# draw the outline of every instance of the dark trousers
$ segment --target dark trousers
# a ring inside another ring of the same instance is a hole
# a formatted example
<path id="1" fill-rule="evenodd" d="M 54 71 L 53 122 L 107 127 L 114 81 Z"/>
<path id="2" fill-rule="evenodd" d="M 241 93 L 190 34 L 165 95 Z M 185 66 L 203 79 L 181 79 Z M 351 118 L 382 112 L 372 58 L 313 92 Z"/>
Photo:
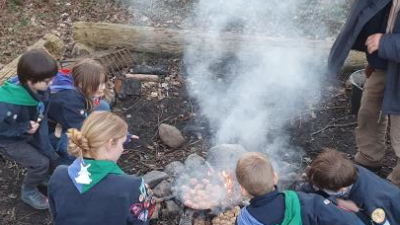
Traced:
<path id="1" fill-rule="evenodd" d="M 36 148 L 29 144 L 25 141 L 21 141 L 8 144 L 0 144 L 0 153 L 7 158 L 16 162 L 27 169 L 27 173 L 22 183 L 26 186 L 33 187 L 37 187 L 39 184 L 47 179 L 49 175 L 49 159 L 38 151 Z"/>

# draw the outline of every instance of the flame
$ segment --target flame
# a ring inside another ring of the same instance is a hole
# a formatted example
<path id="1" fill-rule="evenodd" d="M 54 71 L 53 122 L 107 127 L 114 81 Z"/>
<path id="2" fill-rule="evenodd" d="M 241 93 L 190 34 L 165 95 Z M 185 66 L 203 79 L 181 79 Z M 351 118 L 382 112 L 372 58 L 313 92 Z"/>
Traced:
<path id="1" fill-rule="evenodd" d="M 234 184 L 229 173 L 224 170 L 222 170 L 221 174 L 224 179 L 225 183 L 224 182 L 224 186 L 227 192 L 227 198 L 229 198 L 233 195 L 232 194 L 234 186 Z"/>

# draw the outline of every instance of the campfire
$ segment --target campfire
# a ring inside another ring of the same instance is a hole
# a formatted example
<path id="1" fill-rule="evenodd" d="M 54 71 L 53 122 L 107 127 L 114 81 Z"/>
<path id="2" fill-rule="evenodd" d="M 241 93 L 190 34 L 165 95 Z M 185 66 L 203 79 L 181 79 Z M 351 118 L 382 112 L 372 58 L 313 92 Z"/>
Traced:
<path id="1" fill-rule="evenodd" d="M 241 199 L 238 185 L 234 177 L 226 170 L 219 171 L 209 168 L 207 172 L 203 174 L 199 173 L 193 176 L 185 176 L 178 182 L 183 184 L 178 189 L 177 197 L 179 196 L 183 204 L 187 207 L 198 210 L 217 209 L 225 209 L 239 204 Z"/>

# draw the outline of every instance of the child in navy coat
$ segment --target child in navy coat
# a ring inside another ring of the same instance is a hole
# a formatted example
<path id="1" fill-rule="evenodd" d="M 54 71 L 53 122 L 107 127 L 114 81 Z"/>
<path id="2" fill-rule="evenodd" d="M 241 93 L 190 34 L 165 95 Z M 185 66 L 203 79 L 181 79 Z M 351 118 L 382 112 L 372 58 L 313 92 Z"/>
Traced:
<path id="1" fill-rule="evenodd" d="M 271 224 L 292 225 L 332 225 L 336 224 L 345 225 L 363 225 L 364 223 L 353 213 L 338 208 L 328 200 L 314 194 L 297 193 L 293 191 L 289 191 L 279 192 L 276 187 L 278 180 L 277 175 L 268 159 L 260 153 L 250 152 L 242 155 L 237 164 L 236 171 L 236 176 L 243 194 L 251 198 L 249 206 L 242 208 L 236 222 L 237 225 L 267 225 Z"/>
<path id="2" fill-rule="evenodd" d="M 354 165 L 350 160 L 345 158 L 342 153 L 332 149 L 328 149 L 318 156 L 311 164 L 307 172 L 307 176 L 309 183 L 301 188 L 304 192 L 317 193 L 333 201 L 340 207 L 355 211 L 360 218 L 370 223 L 390 225 L 400 224 L 400 209 L 399 205 L 400 199 L 400 189 L 388 181 L 379 177 L 363 167 Z"/>
<path id="3" fill-rule="evenodd" d="M 39 192 L 37 188 L 39 184 L 45 183 L 48 178 L 49 166 L 49 161 L 55 161 L 58 157 L 49 140 L 47 121 L 47 115 L 49 96 L 49 86 L 52 79 L 57 73 L 57 62 L 46 53 L 40 50 L 30 50 L 22 55 L 18 63 L 17 70 L 17 76 L 8 80 L 0 88 L 0 152 L 8 158 L 20 164 L 28 170 L 22 184 L 21 195 L 22 200 L 36 209 L 44 209 L 48 208 L 47 198 Z"/>
<path id="4" fill-rule="evenodd" d="M 48 188 L 48 193 L 50 204 L 50 211 L 55 225 L 82 225 L 93 224 L 100 225 L 119 224 L 140 225 L 147 224 L 155 208 L 155 200 L 149 187 L 144 183 L 142 178 L 125 174 L 116 163 L 123 151 L 123 143 L 126 139 L 127 125 L 121 118 L 110 112 L 92 112 L 84 122 L 80 131 L 71 128 L 68 132 L 69 147 L 68 152 L 77 158 L 70 166 L 58 166 L 50 180 Z"/>

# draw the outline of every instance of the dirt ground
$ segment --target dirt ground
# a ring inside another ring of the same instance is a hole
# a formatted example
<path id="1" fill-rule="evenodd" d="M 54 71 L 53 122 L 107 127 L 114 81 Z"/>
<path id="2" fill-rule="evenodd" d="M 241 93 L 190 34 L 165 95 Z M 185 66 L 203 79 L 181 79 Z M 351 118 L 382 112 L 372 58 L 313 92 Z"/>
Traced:
<path id="1" fill-rule="evenodd" d="M 130 126 L 130 132 L 140 136 L 139 140 L 131 143 L 119 162 L 122 169 L 127 173 L 141 175 L 152 170 L 162 170 L 164 166 L 173 161 L 179 160 L 183 161 L 187 156 L 194 152 L 204 156 L 209 145 L 208 139 L 209 135 L 207 122 L 197 114 L 196 104 L 188 95 L 185 88 L 184 74 L 181 58 L 175 57 L 152 56 L 152 61 L 156 63 L 161 61 L 168 64 L 168 73 L 161 78 L 161 83 L 168 83 L 170 88 L 162 92 L 168 93 L 168 97 L 161 99 L 150 97 L 151 89 L 161 89 L 157 86 L 151 87 L 139 97 L 133 97 L 117 103 L 112 110 L 126 119 Z M 180 28 L 186 26 L 185 16 L 189 11 L 188 4 L 190 0 L 156 1 L 150 5 L 146 0 L 138 0 L 135 5 L 129 4 L 125 1 L 90 0 L 86 1 L 74 0 L 69 1 L 29 0 L 0 0 L 0 69 L 46 33 L 51 32 L 61 36 L 69 45 L 64 57 L 68 57 L 72 46 L 70 24 L 74 21 L 97 21 Z M 350 114 L 350 90 L 345 89 L 345 81 L 349 74 L 359 68 L 347 68 L 340 76 L 339 82 L 327 83 L 323 101 L 315 108 L 314 113 L 301 115 L 288 126 L 286 132 L 292 137 L 291 143 L 303 148 L 305 153 L 302 159 L 306 164 L 320 152 L 323 147 L 337 148 L 353 157 L 356 151 L 354 136 L 356 117 Z M 20 200 L 20 186 L 25 171 L 16 164 L 1 157 L 0 162 L 0 224 L 51 224 L 49 213 L 32 209 Z M 160 123 L 166 123 L 177 126 L 183 133 L 187 141 L 183 147 L 176 150 L 167 148 L 159 139 L 157 132 L 157 128 Z M 385 161 L 385 166 L 379 175 L 385 176 L 390 170 L 394 163 L 393 153 L 388 151 Z M 162 217 L 153 224 L 175 224 L 171 218 Z"/>

